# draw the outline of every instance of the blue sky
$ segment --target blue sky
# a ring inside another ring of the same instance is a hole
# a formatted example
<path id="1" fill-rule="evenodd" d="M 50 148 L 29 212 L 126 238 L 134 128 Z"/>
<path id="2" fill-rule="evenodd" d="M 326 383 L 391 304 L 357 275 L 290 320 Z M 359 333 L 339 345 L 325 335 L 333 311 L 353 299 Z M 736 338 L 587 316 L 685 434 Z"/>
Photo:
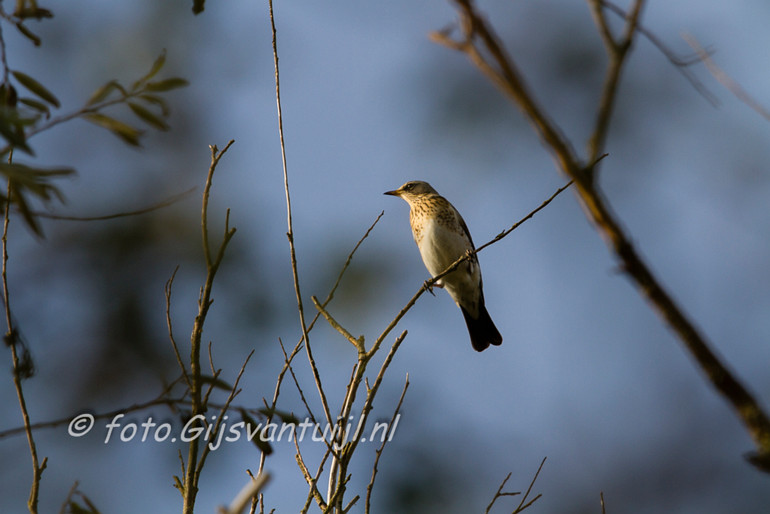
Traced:
<path id="1" fill-rule="evenodd" d="M 5 26 L 9 64 L 52 86 L 67 111 L 76 108 L 101 84 L 114 77 L 127 82 L 142 74 L 164 47 L 168 55 L 167 73 L 186 77 L 192 85 L 172 97 L 171 133 L 150 134 L 142 150 L 126 148 L 114 137 L 80 121 L 34 139 L 40 165 L 68 164 L 78 169 L 78 177 L 60 184 L 69 202 L 53 211 L 84 215 L 135 209 L 197 186 L 192 196 L 133 225 L 45 222 L 46 240 L 37 240 L 15 223 L 9 267 L 16 316 L 37 361 L 39 375 L 25 386 L 34 421 L 67 417 L 83 409 L 107 411 L 152 397 L 176 372 L 164 324 L 163 283 L 181 262 L 172 310 L 181 342 L 189 335 L 202 271 L 197 235 L 201 187 L 208 167 L 208 145 L 237 140 L 218 168 L 212 199 L 212 223 L 221 223 L 226 207 L 238 231 L 217 283 L 206 338 L 214 341 L 217 363 L 231 381 L 250 348 L 258 350 L 244 378 L 243 405 L 271 395 L 281 360 L 277 339 L 293 345 L 300 335 L 290 273 L 267 4 L 208 1 L 205 13 L 193 18 L 187 2 L 136 2 L 130 8 L 83 0 L 54 8 L 57 18 L 35 25 L 45 44 L 35 50 Z M 601 490 L 611 511 L 762 512 L 769 500 L 767 480 L 741 458 L 753 446 L 743 427 L 622 273 L 568 191 L 536 217 L 480 254 L 487 306 L 504 338 L 503 347 L 473 353 L 460 312 L 443 291 L 423 296 L 398 327 L 410 331 L 388 373 L 373 415 L 389 418 L 408 372 L 411 383 L 396 436 L 382 457 L 375 501 L 381 511 L 395 510 L 411 484 L 429 497 L 409 500 L 416 513 L 481 511 L 509 471 L 512 490 L 525 489 L 543 457 L 548 458 L 536 486 L 538 512 L 598 512 Z M 386 213 L 355 259 L 330 311 L 354 334 L 372 340 L 428 277 L 408 229 L 407 205 L 382 193 L 412 179 L 427 180 L 462 212 L 478 246 L 528 213 L 564 183 L 549 155 L 519 114 L 461 55 L 430 42 L 427 34 L 456 20 L 449 3 L 401 1 L 362 5 L 356 2 L 276 4 L 285 134 L 299 268 L 307 310 L 310 294 L 324 298 L 348 252 L 382 210 Z M 712 108 L 650 42 L 640 38 L 627 67 L 600 177 L 606 196 L 645 259 L 749 388 L 767 405 L 770 388 L 770 303 L 767 121 L 732 96 L 699 64 L 691 70 L 720 101 Z M 605 58 L 585 2 L 481 2 L 545 107 L 581 152 L 590 133 Z M 42 484 L 41 511 L 57 510 L 74 480 L 104 512 L 177 511 L 181 503 L 170 477 L 179 470 L 173 445 L 102 442 L 97 435 L 74 440 L 61 427 L 39 432 L 39 452 L 50 459 Z M 763 2 L 650 2 L 642 22 L 677 54 L 690 54 L 683 32 L 715 51 L 713 60 L 765 105 L 769 9 Z M 215 452 L 201 478 L 198 512 L 210 512 L 236 495 L 259 455 L 246 443 Z M 334 405 L 338 406 L 356 354 L 334 331 L 321 322 L 310 339 Z M 22 437 L 0 439 L 3 472 L 0 511 L 21 512 L 29 485 L 28 456 Z M 267 460 L 275 479 L 267 490 L 267 504 L 288 512 L 300 509 L 306 489 L 287 444 Z M 4 429 L 21 424 L 8 373 L 2 389 Z M 123 296 L 135 297 L 136 321 L 123 331 L 105 312 L 122 312 Z M 365 488 L 374 452 L 363 449 L 352 488 Z M 109 344 L 118 332 L 130 342 L 132 333 L 153 335 L 124 353 Z M 287 383 L 284 408 L 302 413 L 302 406 Z M 111 384 L 113 369 L 141 367 Z M 160 409 L 132 417 L 173 418 Z M 309 388 L 309 375 L 303 358 L 297 371 Z M 105 252 L 98 241 L 113 241 Z"/>

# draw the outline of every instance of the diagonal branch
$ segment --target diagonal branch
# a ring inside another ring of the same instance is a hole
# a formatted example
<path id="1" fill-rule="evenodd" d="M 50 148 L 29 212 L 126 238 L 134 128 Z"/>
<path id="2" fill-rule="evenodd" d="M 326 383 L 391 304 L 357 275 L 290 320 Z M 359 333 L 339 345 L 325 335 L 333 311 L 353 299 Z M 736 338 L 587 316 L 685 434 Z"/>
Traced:
<path id="1" fill-rule="evenodd" d="M 433 39 L 455 50 L 465 52 L 472 62 L 519 107 L 557 158 L 561 171 L 575 181 L 577 196 L 585 212 L 644 298 L 681 340 L 715 389 L 724 397 L 744 424 L 755 443 L 758 453 L 749 457 L 751 462 L 766 471 L 770 471 L 770 419 L 756 400 L 711 349 L 711 345 L 684 313 L 637 253 L 593 178 L 593 170 L 599 155 L 603 152 L 621 72 L 633 40 L 639 28 L 639 17 L 645 0 L 635 0 L 626 21 L 625 31 L 620 41 L 615 41 L 606 26 L 603 16 L 597 16 L 599 30 L 608 47 L 610 58 L 597 114 L 597 121 L 589 145 L 589 157 L 584 161 L 592 164 L 585 165 L 576 157 L 556 126 L 540 110 L 511 59 L 500 45 L 492 29 L 475 10 L 472 0 L 454 0 L 460 15 L 463 34 L 461 42 L 450 39 L 446 33 L 434 34 Z"/>

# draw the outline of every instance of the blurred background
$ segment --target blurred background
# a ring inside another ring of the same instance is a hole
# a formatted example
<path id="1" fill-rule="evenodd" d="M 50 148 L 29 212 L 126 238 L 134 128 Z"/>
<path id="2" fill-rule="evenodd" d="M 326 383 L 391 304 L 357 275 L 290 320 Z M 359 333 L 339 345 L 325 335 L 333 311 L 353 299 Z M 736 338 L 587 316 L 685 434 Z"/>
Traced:
<path id="1" fill-rule="evenodd" d="M 105 412 L 152 399 L 179 374 L 165 327 L 164 284 L 178 264 L 171 311 L 178 342 L 187 343 L 205 270 L 200 241 L 200 201 L 211 145 L 236 140 L 216 171 L 209 213 L 215 242 L 228 207 L 237 230 L 218 277 L 204 341 L 212 341 L 215 363 L 232 382 L 249 350 L 254 350 L 237 404 L 255 406 L 271 396 L 282 360 L 278 339 L 292 346 L 301 336 L 290 269 L 267 2 L 207 2 L 204 14 L 192 16 L 191 1 L 113 3 L 73 0 L 51 7 L 56 18 L 31 25 L 44 42 L 38 49 L 5 25 L 8 65 L 35 77 L 60 97 L 63 114 L 79 108 L 96 88 L 113 77 L 128 83 L 143 74 L 164 48 L 168 54 L 163 76 L 185 76 L 191 85 L 170 95 L 172 131 L 149 134 L 138 151 L 91 124 L 76 121 L 33 138 L 37 166 L 73 165 L 78 175 L 58 182 L 68 201 L 49 210 L 78 217 L 138 209 L 196 187 L 183 201 L 145 215 L 102 222 L 43 221 L 43 240 L 14 218 L 10 230 L 9 284 L 15 320 L 36 361 L 37 375 L 23 384 L 33 423 L 69 417 L 82 411 Z M 504 337 L 503 346 L 478 354 L 471 349 L 462 316 L 445 292 L 423 296 L 397 328 L 409 331 L 374 404 L 373 419 L 390 418 L 408 372 L 410 384 L 394 439 L 383 455 L 373 498 L 376 512 L 480 512 L 509 472 L 508 491 L 525 491 L 543 457 L 548 457 L 532 493 L 543 493 L 531 512 L 599 513 L 601 491 L 609 512 L 761 513 L 770 505 L 770 480 L 742 459 L 754 447 L 742 425 L 622 273 L 568 191 L 533 219 L 480 254 L 488 309 Z M 427 36 L 457 19 L 448 2 L 276 2 L 287 155 L 300 275 L 307 313 L 313 314 L 310 294 L 325 298 L 347 254 L 382 210 L 386 214 L 358 252 L 329 310 L 350 332 L 372 341 L 428 277 L 409 230 L 407 204 L 381 194 L 411 179 L 427 180 L 461 211 L 479 246 L 535 208 L 566 181 L 520 114 L 460 55 L 430 42 Z M 600 178 L 608 199 L 651 267 L 767 409 L 770 398 L 770 171 L 770 124 L 731 95 L 697 64 L 691 70 L 720 101 L 715 109 L 648 40 L 638 39 L 624 77 Z M 543 104 L 580 151 L 588 142 L 606 57 L 585 2 L 480 2 Z M 57 512 L 74 482 L 105 513 L 181 511 L 171 475 L 180 474 L 176 444 L 104 441 L 104 420 L 88 436 L 74 440 L 64 426 L 35 432 L 40 457 L 49 457 L 41 488 L 41 512 Z M 715 62 L 767 106 L 770 5 L 765 2 L 675 1 L 647 4 L 642 23 L 679 56 L 693 53 L 681 34 L 685 32 L 714 51 Z M 212 453 L 201 477 L 197 512 L 209 512 L 231 500 L 258 464 L 258 451 L 243 440 Z M 23 512 L 32 475 L 26 439 L 19 435 L 0 438 L 0 512 Z M 320 321 L 310 337 L 333 410 L 338 410 L 355 356 L 348 343 Z M 307 493 L 290 443 L 276 443 L 266 466 L 275 478 L 266 491 L 266 505 L 280 512 L 299 511 Z M 0 431 L 22 426 L 7 356 L 1 391 Z M 359 448 L 349 495 L 365 493 L 375 451 L 373 446 Z M 127 421 L 178 422 L 169 410 L 159 407 L 129 415 Z M 288 381 L 278 407 L 305 416 L 304 408 Z M 296 371 L 317 408 L 305 356 L 299 355 Z M 499 511 L 513 510 L 515 498 L 500 501 Z"/>

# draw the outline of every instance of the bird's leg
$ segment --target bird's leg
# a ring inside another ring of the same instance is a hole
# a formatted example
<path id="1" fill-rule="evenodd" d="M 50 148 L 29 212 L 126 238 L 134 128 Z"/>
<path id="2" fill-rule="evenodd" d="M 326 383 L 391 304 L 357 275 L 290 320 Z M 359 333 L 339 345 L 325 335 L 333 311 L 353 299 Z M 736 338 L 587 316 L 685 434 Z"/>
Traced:
<path id="1" fill-rule="evenodd" d="M 442 282 L 440 280 L 435 282 L 434 284 L 430 284 L 428 280 L 427 279 L 424 283 L 425 290 L 426 289 L 431 295 L 435 296 L 435 294 L 433 291 L 433 287 L 437 287 L 442 288 L 444 287 Z"/>

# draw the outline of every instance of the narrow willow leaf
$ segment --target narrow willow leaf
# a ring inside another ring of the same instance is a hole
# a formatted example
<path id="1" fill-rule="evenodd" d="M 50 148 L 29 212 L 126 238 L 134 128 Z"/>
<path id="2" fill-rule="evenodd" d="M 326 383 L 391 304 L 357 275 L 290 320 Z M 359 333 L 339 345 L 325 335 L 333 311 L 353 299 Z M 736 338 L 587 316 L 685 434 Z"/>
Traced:
<path id="1" fill-rule="evenodd" d="M 132 91 L 138 89 L 141 84 L 148 81 L 156 75 L 161 70 L 164 65 L 166 61 L 166 53 L 165 48 L 163 51 L 153 64 L 149 72 L 144 76 L 135 82 L 132 87 Z"/>
<path id="2" fill-rule="evenodd" d="M 28 98 L 20 98 L 19 102 L 33 109 L 46 115 L 46 117 L 50 116 L 50 111 L 47 105 L 41 102 Z"/>
<path id="3" fill-rule="evenodd" d="M 165 117 L 169 115 L 170 111 L 165 101 L 162 97 L 155 95 L 147 94 L 143 94 L 138 97 L 149 104 L 156 105 L 161 109 L 161 114 Z"/>
<path id="4" fill-rule="evenodd" d="M 169 126 L 165 121 L 145 107 L 136 103 L 130 102 L 128 104 L 130 108 L 140 119 L 156 129 L 163 131 L 169 130 Z"/>
<path id="5" fill-rule="evenodd" d="M 26 37 L 37 47 L 41 45 L 41 41 L 40 37 L 35 34 L 31 31 L 24 25 L 21 23 L 17 23 L 16 26 L 19 31 Z"/>
<path id="6" fill-rule="evenodd" d="M 12 163 L 0 162 L 0 172 L 9 178 L 15 180 L 17 183 L 25 185 L 34 182 L 38 182 L 43 178 L 67 176 L 75 173 L 75 169 L 66 167 L 48 168 L 37 168 L 17 163 Z"/>
<path id="7" fill-rule="evenodd" d="M 190 83 L 186 80 L 181 78 L 174 77 L 176 78 L 171 78 L 162 80 L 157 82 L 153 82 L 147 83 L 145 87 L 145 91 L 156 92 L 162 92 L 170 90 L 187 86 Z"/>
<path id="8" fill-rule="evenodd" d="M 38 236 L 42 238 L 43 236 L 42 229 L 32 213 L 23 194 L 18 189 L 18 187 L 14 187 L 14 183 L 11 181 L 12 193 L 12 200 L 16 205 L 19 211 L 30 229 Z"/>
<path id="9" fill-rule="evenodd" d="M 31 77 L 30 76 L 18 71 L 12 71 L 13 76 L 18 80 L 18 82 L 31 92 L 37 96 L 55 107 L 59 107 L 60 105 L 59 101 L 52 93 L 36 80 Z"/>
<path id="10" fill-rule="evenodd" d="M 115 80 L 111 80 L 100 87 L 93 93 L 85 105 L 90 106 L 103 101 L 114 91 L 119 88 L 119 84 Z"/>
<path id="11" fill-rule="evenodd" d="M 26 7 L 17 3 L 17 6 L 13 14 L 16 17 L 22 19 L 33 18 L 40 20 L 43 18 L 53 18 L 53 14 L 50 10 L 42 8 L 38 8 L 33 2 L 30 7 Z"/>
<path id="12" fill-rule="evenodd" d="M 15 88 L 11 84 L 8 83 L 0 85 L 0 107 L 15 107 L 18 99 L 17 93 Z"/>
<path id="13" fill-rule="evenodd" d="M 34 155 L 33 151 L 27 144 L 25 135 L 22 126 L 16 122 L 16 114 L 15 109 L 0 109 L 0 135 L 14 148 L 21 150 L 30 155 Z"/>
<path id="14" fill-rule="evenodd" d="M 140 145 L 139 139 L 143 132 L 123 122 L 99 113 L 92 113 L 84 116 L 85 119 L 102 127 L 110 131 L 130 145 L 136 146 Z"/>

